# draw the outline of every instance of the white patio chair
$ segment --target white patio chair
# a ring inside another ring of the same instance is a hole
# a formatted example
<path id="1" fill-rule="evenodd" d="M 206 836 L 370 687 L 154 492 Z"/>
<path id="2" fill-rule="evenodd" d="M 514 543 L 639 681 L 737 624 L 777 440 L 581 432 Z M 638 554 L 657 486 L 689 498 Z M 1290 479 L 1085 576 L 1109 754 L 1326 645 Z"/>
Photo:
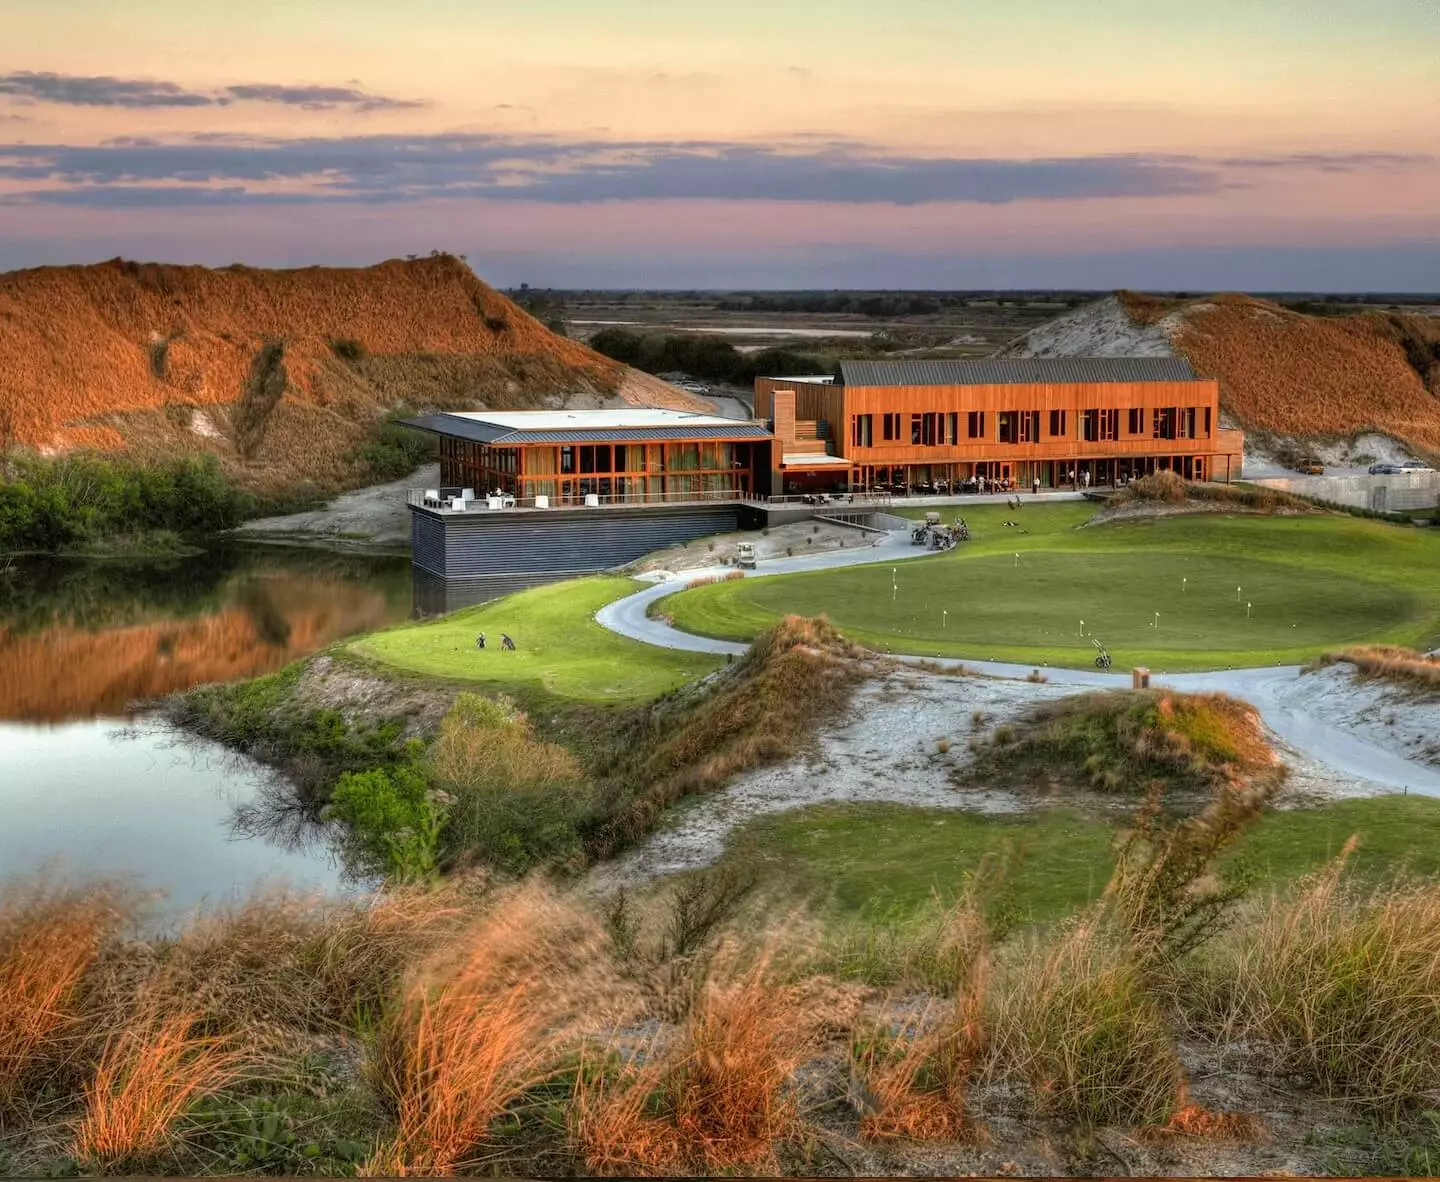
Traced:
<path id="1" fill-rule="evenodd" d="M 425 489 L 423 498 L 426 505 L 438 505 L 440 502 L 439 491 L 436 489 Z"/>

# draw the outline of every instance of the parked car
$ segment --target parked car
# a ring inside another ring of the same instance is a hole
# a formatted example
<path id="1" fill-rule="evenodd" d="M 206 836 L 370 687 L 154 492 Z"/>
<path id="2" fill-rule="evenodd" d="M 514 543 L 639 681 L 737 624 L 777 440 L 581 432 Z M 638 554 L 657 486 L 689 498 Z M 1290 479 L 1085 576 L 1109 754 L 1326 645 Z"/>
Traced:
<path id="1" fill-rule="evenodd" d="M 1398 469 L 1403 472 L 1424 472 L 1433 470 L 1430 466 L 1422 461 L 1416 460 L 1407 460 L 1398 465 Z"/>
<path id="2" fill-rule="evenodd" d="M 1397 474 L 1402 470 L 1400 465 L 1382 462 L 1369 465 L 1368 473 L 1372 475 L 1390 475 Z"/>
<path id="3" fill-rule="evenodd" d="M 1320 475 L 1324 473 L 1324 467 L 1321 461 L 1316 456 L 1305 456 L 1296 463 L 1296 470 L 1305 475 Z"/>

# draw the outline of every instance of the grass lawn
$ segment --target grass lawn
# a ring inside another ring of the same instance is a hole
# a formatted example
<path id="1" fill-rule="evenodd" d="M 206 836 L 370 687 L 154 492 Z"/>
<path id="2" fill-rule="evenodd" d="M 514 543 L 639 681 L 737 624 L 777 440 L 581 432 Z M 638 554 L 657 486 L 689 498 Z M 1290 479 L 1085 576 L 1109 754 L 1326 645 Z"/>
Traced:
<path id="1" fill-rule="evenodd" d="M 671 651 L 624 639 L 594 622 L 595 611 L 641 586 L 632 580 L 599 576 L 538 587 L 430 621 L 402 626 L 356 639 L 348 647 L 361 656 L 411 672 L 503 689 L 539 688 L 559 696 L 586 702 L 632 703 L 650 700 L 718 667 L 719 659 L 702 654 Z M 499 639 L 503 631 L 516 641 L 517 651 L 501 651 Z M 482 630 L 487 636 L 488 649 L 479 652 L 474 641 Z"/>
<path id="2" fill-rule="evenodd" d="M 1208 514 L 1116 522 L 1080 529 L 1096 508 L 1087 502 L 1009 507 L 1002 505 L 960 506 L 975 540 L 948 553 L 896 564 L 720 583 L 668 597 L 656 606 L 687 631 L 730 639 L 749 640 L 785 613 L 826 614 L 849 638 L 881 651 L 1074 666 L 1093 662 L 1092 636 L 1105 642 L 1119 668 L 1142 663 L 1160 671 L 1303 662 L 1330 648 L 1362 642 L 1393 643 L 1426 648 L 1440 640 L 1440 533 L 1344 516 L 1274 517 Z"/>
<path id="3" fill-rule="evenodd" d="M 1055 808 L 1019 817 L 992 817 L 952 810 L 869 804 L 818 806 L 754 820 L 730 839 L 726 858 L 758 867 L 762 885 L 788 897 L 813 899 L 822 913 L 840 919 L 885 917 L 902 921 L 922 914 L 936 897 L 950 903 L 986 853 L 999 858 L 1006 868 L 1001 902 L 1021 922 L 1046 922 L 1062 918 L 1097 897 L 1111 873 L 1111 829 L 1102 822 Z M 1361 840 L 1349 866 L 1354 874 L 1372 882 L 1400 874 L 1440 878 L 1440 799 L 1397 795 L 1335 803 L 1317 809 L 1274 811 L 1257 824 L 1229 856 L 1245 860 L 1263 875 L 1259 890 L 1284 885 L 1327 864 L 1354 834 Z"/>

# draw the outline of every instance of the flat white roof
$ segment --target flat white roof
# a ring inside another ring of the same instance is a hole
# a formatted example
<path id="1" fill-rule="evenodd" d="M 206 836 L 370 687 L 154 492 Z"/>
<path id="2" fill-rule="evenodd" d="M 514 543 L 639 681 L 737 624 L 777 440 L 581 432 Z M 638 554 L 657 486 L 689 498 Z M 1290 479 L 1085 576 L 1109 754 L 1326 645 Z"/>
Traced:
<path id="1" fill-rule="evenodd" d="M 454 417 L 486 423 L 512 430 L 588 430 L 694 426 L 723 427 L 741 425 L 747 421 L 672 409 L 631 407 L 607 410 L 507 412 L 448 412 Z"/>
<path id="2" fill-rule="evenodd" d="M 817 454 L 796 454 L 782 456 L 782 465 L 801 467 L 850 466 L 850 461 L 843 457 L 837 456 Z"/>

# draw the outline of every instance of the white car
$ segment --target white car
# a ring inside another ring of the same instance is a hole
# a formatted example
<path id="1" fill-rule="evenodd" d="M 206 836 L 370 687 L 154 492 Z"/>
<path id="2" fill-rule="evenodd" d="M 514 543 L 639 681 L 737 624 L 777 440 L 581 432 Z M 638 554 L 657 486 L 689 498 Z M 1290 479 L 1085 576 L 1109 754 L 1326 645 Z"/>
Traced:
<path id="1" fill-rule="evenodd" d="M 1418 460 L 1409 460 L 1401 463 L 1397 466 L 1399 471 L 1406 472 L 1426 472 L 1434 470 L 1427 464 Z"/>
<path id="2" fill-rule="evenodd" d="M 698 394 L 708 394 L 709 390 L 708 386 L 697 382 L 681 382 L 678 387 L 687 392 Z"/>

